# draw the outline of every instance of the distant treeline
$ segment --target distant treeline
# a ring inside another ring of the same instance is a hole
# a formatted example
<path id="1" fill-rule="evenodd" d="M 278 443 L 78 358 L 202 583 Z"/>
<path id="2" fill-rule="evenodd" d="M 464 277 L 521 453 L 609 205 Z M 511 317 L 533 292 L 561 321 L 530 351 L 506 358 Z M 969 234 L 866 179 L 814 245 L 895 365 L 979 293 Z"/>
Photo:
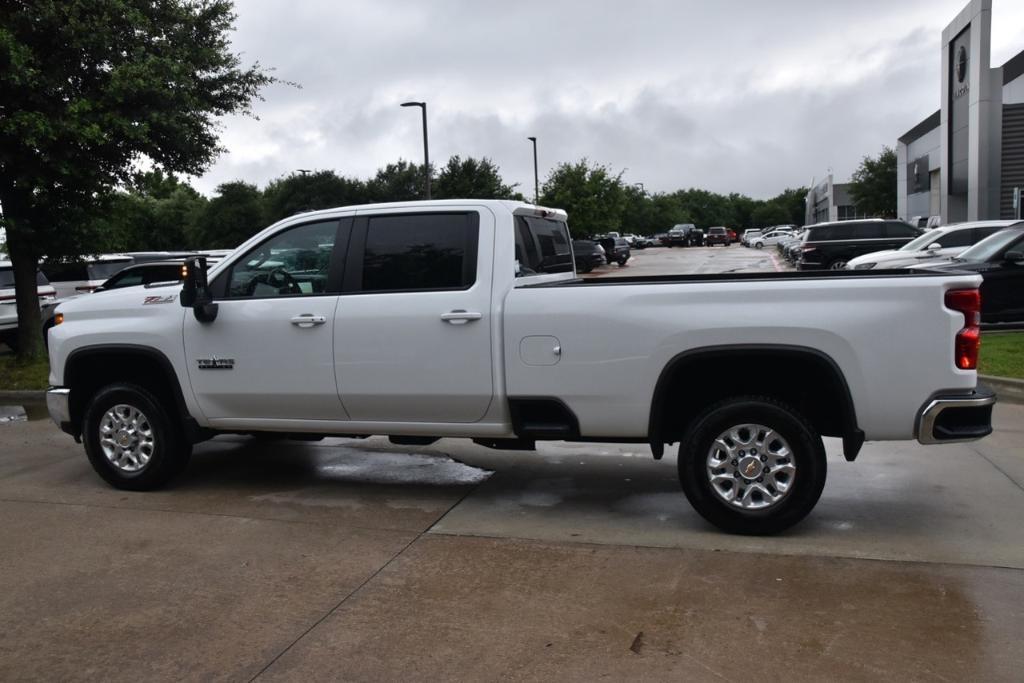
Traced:
<path id="1" fill-rule="evenodd" d="M 348 178 L 330 170 L 296 172 L 274 180 L 262 188 L 242 180 L 220 184 L 209 199 L 178 178 L 156 171 L 137 175 L 130 187 L 100 199 L 89 232 L 95 252 L 233 248 L 267 225 L 300 212 L 354 204 L 422 199 L 424 190 L 423 166 L 403 160 L 383 166 L 371 179 Z M 803 224 L 805 188 L 788 189 L 770 200 L 758 200 L 735 193 L 724 195 L 697 189 L 651 194 L 622 180 L 622 174 L 585 160 L 561 164 L 551 172 L 541 189 L 540 203 L 567 210 L 573 234 L 580 236 L 616 230 L 648 235 L 664 231 L 678 223 L 693 223 L 701 227 L 723 225 L 739 229 L 786 223 Z M 503 181 L 498 167 L 490 160 L 454 156 L 439 170 L 431 168 L 432 198 L 520 199 L 533 200 L 533 195 Z"/>

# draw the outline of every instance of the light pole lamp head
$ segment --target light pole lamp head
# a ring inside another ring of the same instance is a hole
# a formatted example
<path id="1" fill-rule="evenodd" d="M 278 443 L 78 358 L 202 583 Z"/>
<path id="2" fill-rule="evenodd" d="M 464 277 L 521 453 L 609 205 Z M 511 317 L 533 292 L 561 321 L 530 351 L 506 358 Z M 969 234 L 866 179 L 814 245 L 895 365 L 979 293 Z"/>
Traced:
<path id="1" fill-rule="evenodd" d="M 406 107 L 424 107 L 425 109 L 426 103 L 424 102 L 408 101 L 410 102 L 404 102 L 399 106 Z"/>
<path id="2" fill-rule="evenodd" d="M 534 143 L 536 143 L 537 139 L 535 136 L 528 136 L 530 137 L 526 138 Z"/>

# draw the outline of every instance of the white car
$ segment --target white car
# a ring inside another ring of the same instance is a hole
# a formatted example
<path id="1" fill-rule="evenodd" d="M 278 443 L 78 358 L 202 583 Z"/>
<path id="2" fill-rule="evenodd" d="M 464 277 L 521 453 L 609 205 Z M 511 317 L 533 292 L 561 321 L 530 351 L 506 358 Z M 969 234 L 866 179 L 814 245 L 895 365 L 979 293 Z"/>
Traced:
<path id="1" fill-rule="evenodd" d="M 222 433 L 269 433 L 301 437 L 386 435 L 398 443 L 429 444 L 443 437 L 461 437 L 490 448 L 529 450 L 540 440 L 646 443 L 657 459 L 678 443 L 677 467 L 686 497 L 704 518 L 728 532 L 762 534 L 789 528 L 813 510 L 824 487 L 827 467 L 823 436 L 837 437 L 847 460 L 854 460 L 865 440 L 916 440 L 925 444 L 976 440 L 990 433 L 994 394 L 977 385 L 979 275 L 975 273 L 852 274 L 778 273 L 578 278 L 565 211 L 499 200 L 442 200 L 344 207 L 292 216 L 258 233 L 209 272 L 190 259 L 184 282 L 99 292 L 60 305 L 61 322 L 49 331 L 49 413 L 62 430 L 81 439 L 95 473 L 117 488 L 148 491 L 166 484 L 186 466 L 193 444 Z"/>
<path id="2" fill-rule="evenodd" d="M 8 261 L 0 261 L 0 343 L 4 343 L 11 348 L 15 348 L 17 341 L 18 317 L 16 307 L 13 265 Z M 56 295 L 55 290 L 50 284 L 43 273 L 37 271 L 36 283 L 38 300 L 41 305 L 54 301 Z"/>
<path id="3" fill-rule="evenodd" d="M 755 234 L 750 236 L 747 242 L 747 246 L 760 249 L 766 246 L 774 246 L 786 239 L 793 237 L 794 233 L 791 229 L 785 228 L 777 228 L 760 234 Z"/>
<path id="4" fill-rule="evenodd" d="M 869 253 L 852 259 L 846 265 L 846 270 L 863 270 L 901 268 L 927 265 L 953 258 L 980 241 L 1016 223 L 1012 220 L 991 220 L 959 223 L 932 229 L 922 234 L 899 249 Z"/>

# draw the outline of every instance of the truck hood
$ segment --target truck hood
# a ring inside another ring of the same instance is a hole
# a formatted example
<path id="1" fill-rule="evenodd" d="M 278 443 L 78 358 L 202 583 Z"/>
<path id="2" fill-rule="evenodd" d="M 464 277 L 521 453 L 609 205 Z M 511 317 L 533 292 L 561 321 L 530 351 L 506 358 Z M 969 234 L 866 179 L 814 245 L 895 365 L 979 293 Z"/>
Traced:
<path id="1" fill-rule="evenodd" d="M 96 314 L 117 317 L 118 312 L 134 316 L 144 307 L 148 309 L 181 308 L 178 299 L 181 289 L 181 283 L 152 286 L 142 285 L 89 294 L 63 300 L 56 309 L 67 316 L 87 315 L 92 318 Z"/>

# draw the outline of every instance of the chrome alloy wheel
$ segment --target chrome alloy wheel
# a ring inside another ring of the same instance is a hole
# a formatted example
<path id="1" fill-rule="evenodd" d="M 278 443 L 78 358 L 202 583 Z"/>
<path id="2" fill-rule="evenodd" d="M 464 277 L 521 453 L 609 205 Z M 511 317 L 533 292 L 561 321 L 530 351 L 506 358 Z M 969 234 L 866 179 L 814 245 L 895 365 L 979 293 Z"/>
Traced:
<path id="1" fill-rule="evenodd" d="M 779 504 L 792 488 L 796 473 L 794 457 L 787 441 L 775 431 L 768 427 L 756 424 L 740 424 L 723 431 L 714 441 L 706 458 L 706 471 L 712 489 L 719 498 L 730 505 L 745 510 L 762 510 Z"/>
<path id="2" fill-rule="evenodd" d="M 148 418 L 134 406 L 123 404 L 118 404 L 109 409 L 103 416 L 99 425 L 99 440 L 102 451 L 112 465 L 123 472 L 132 473 L 138 472 L 145 468 L 153 454 L 156 445 L 153 430 Z"/>

